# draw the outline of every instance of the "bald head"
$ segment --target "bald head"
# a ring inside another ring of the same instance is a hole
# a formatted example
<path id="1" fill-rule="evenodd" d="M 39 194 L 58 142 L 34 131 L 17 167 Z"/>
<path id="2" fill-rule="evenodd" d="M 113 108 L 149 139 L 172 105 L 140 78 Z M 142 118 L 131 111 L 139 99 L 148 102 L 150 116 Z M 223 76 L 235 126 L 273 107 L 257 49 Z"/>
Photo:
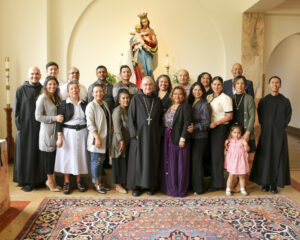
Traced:
<path id="1" fill-rule="evenodd" d="M 80 73 L 78 68 L 74 67 L 73 67 L 69 69 L 68 72 L 68 80 L 69 82 L 74 81 L 79 82 Z"/>
<path id="2" fill-rule="evenodd" d="M 189 80 L 189 74 L 187 70 L 183 69 L 181 69 L 178 73 L 178 78 L 179 84 L 184 86 L 188 84 Z"/>
<path id="3" fill-rule="evenodd" d="M 233 77 L 234 78 L 238 76 L 241 76 L 243 73 L 243 69 L 241 64 L 240 63 L 237 63 L 233 64 L 232 68 L 232 72 L 231 70 Z"/>
<path id="4" fill-rule="evenodd" d="M 151 77 L 149 76 L 145 76 L 145 78 L 144 76 L 142 80 L 141 89 L 142 89 L 144 94 L 149 95 L 151 95 L 154 90 L 155 86 L 154 87 L 154 83 Z"/>
<path id="5" fill-rule="evenodd" d="M 38 67 L 34 66 L 34 67 L 29 68 L 28 73 L 28 79 L 30 84 L 33 85 L 37 84 L 39 81 L 41 77 L 40 70 Z"/>

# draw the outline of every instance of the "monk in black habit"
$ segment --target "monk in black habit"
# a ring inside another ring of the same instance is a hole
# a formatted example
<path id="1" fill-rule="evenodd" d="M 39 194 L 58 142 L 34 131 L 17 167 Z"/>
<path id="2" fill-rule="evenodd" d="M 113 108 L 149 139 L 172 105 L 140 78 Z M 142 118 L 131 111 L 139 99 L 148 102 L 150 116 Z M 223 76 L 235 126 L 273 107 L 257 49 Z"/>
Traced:
<path id="1" fill-rule="evenodd" d="M 271 193 L 278 193 L 277 186 L 282 187 L 286 185 L 290 185 L 289 156 L 288 155 L 288 145 L 286 132 L 286 128 L 291 119 L 292 111 L 291 105 L 289 100 L 278 92 L 281 86 L 281 79 L 276 76 L 270 78 L 269 83 L 270 94 L 260 100 L 258 107 L 258 115 L 261 126 L 261 133 L 250 176 L 250 180 L 262 186 L 262 191 L 266 192 L 270 190 L 271 185 Z"/>
<path id="2" fill-rule="evenodd" d="M 143 78 L 140 91 L 132 99 L 129 107 L 128 118 L 128 122 L 130 137 L 130 146 L 128 163 L 127 186 L 128 188 L 133 190 L 132 195 L 135 196 L 139 196 L 145 188 L 148 190 L 148 195 L 153 195 L 159 187 L 160 175 L 160 146 L 163 126 L 162 123 L 163 107 L 161 101 L 154 93 L 155 87 L 152 78 L 147 76 Z"/>
<path id="3" fill-rule="evenodd" d="M 41 77 L 40 70 L 36 67 L 34 67 L 29 69 L 28 73 L 29 81 L 25 81 L 17 90 L 14 102 L 13 111 L 15 119 L 15 124 L 17 129 L 15 149 L 14 166 L 13 181 L 18 183 L 18 186 L 21 186 L 23 191 L 29 192 L 34 188 L 43 186 L 46 179 L 46 174 L 44 174 L 43 168 L 40 163 L 39 154 L 39 136 L 40 122 L 36 121 L 35 117 L 36 101 L 41 91 L 42 86 L 39 82 Z"/>

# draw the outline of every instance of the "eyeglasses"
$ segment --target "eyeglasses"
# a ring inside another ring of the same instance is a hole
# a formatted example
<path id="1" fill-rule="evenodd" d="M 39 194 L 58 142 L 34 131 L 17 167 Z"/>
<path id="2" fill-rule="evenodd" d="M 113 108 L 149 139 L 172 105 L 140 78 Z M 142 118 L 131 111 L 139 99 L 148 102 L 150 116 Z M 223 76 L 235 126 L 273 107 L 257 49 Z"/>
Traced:
<path id="1" fill-rule="evenodd" d="M 79 75 L 79 72 L 71 72 L 68 74 L 75 75 Z"/>

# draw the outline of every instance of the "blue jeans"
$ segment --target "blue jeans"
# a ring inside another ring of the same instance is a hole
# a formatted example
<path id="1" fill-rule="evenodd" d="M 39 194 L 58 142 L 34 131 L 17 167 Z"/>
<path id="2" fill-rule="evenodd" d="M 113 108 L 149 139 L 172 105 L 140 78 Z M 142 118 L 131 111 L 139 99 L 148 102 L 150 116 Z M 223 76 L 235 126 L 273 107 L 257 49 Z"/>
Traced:
<path id="1" fill-rule="evenodd" d="M 103 171 L 103 163 L 105 159 L 105 153 L 98 153 L 90 152 L 91 159 L 90 162 L 90 167 L 92 178 L 92 182 L 95 184 L 99 184 L 99 179 L 102 175 Z"/>

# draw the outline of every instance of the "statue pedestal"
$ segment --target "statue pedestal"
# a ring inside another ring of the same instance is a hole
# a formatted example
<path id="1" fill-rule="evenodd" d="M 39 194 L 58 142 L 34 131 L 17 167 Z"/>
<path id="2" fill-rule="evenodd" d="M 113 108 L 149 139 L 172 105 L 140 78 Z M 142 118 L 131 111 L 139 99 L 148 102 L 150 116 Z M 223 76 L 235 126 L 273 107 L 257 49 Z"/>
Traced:
<path id="1" fill-rule="evenodd" d="M 7 144 L 5 140 L 0 140 L 1 153 L 0 164 L 0 215 L 4 213 L 10 206 L 9 183 L 8 170 L 8 165 L 7 148 Z"/>

